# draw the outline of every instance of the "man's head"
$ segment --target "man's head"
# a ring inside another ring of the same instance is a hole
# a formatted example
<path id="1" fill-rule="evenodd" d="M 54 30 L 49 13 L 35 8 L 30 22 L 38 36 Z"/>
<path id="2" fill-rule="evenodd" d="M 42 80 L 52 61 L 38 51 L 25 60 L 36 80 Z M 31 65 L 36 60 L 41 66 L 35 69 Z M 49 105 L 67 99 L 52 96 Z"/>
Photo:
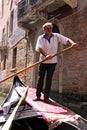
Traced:
<path id="1" fill-rule="evenodd" d="M 48 26 L 52 28 L 53 26 L 51 22 L 49 22 L 45 23 L 42 27 L 44 31 Z"/>
<path id="2" fill-rule="evenodd" d="M 53 26 L 51 22 L 46 22 L 48 23 L 45 23 L 42 27 L 44 31 L 47 35 L 50 35 L 52 32 L 52 28 Z"/>

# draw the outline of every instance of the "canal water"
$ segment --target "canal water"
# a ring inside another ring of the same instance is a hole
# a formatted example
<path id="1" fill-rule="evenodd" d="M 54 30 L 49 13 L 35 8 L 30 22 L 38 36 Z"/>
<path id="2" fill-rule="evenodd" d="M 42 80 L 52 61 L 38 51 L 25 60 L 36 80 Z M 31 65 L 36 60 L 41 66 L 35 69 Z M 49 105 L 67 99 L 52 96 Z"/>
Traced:
<path id="1" fill-rule="evenodd" d="M 0 106 L 2 104 L 5 98 L 1 96 L 0 97 Z"/>
<path id="2" fill-rule="evenodd" d="M 69 108 L 71 110 L 76 113 L 80 115 L 86 119 L 87 119 L 87 95 L 82 95 L 70 94 L 66 94 L 62 95 L 64 94 L 61 95 L 55 92 L 52 92 L 51 94 L 51 98 L 62 105 Z"/>

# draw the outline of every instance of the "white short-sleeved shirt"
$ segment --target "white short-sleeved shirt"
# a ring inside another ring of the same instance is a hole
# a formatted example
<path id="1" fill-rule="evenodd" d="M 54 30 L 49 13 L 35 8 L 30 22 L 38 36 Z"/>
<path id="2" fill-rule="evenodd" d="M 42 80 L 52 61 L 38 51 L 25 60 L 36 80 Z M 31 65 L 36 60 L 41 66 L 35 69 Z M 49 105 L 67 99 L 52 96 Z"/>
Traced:
<path id="1" fill-rule="evenodd" d="M 46 35 L 44 34 L 40 35 L 37 40 L 36 47 L 36 52 L 37 50 L 39 53 L 39 48 L 42 48 L 46 53 L 47 54 L 49 55 L 53 55 L 57 53 L 58 49 L 58 44 L 59 42 L 63 44 L 66 44 L 69 39 L 69 38 L 66 37 L 60 34 L 56 33 L 52 33 L 50 40 L 50 42 L 47 38 L 46 40 Z M 53 57 L 52 59 L 48 60 L 47 60 L 43 63 L 57 63 L 57 56 Z M 40 60 L 43 60 L 45 58 L 40 52 Z"/>

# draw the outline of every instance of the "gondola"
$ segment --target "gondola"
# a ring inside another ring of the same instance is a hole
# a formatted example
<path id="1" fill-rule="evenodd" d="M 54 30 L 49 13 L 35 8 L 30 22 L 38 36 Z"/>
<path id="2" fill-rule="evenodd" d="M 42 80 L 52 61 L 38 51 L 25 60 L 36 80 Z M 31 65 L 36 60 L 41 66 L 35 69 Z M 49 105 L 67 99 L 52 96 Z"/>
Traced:
<path id="1" fill-rule="evenodd" d="M 85 119 L 81 116 L 73 112 L 67 108 L 63 106 L 62 105 L 55 102 L 54 100 L 50 99 L 50 104 L 45 103 L 43 100 L 39 102 L 39 105 L 38 105 L 38 101 L 36 102 L 34 102 L 31 98 L 31 91 L 35 91 L 35 88 L 29 88 L 29 90 L 28 90 L 30 93 L 26 95 L 26 96 L 25 100 L 23 100 L 16 113 L 13 121 L 11 125 L 10 130 L 64 130 L 62 129 L 71 130 L 87 130 L 87 120 Z M 2 110 L 0 113 L 0 130 L 2 130 L 2 129 L 4 125 L 8 119 L 9 117 L 12 113 L 17 104 L 20 99 L 20 97 L 26 87 L 26 85 L 20 80 L 18 76 L 15 76 L 13 80 L 13 83 L 11 88 L 6 98 L 1 105 Z M 47 104 L 47 108 L 45 107 L 45 110 L 40 107 L 37 107 L 41 104 L 43 104 L 43 106 L 46 106 Z M 65 110 L 62 112 L 61 114 L 61 110 Z M 50 106 L 49 108 L 48 110 L 48 106 Z M 52 113 L 51 111 L 52 108 Z M 54 107 L 54 111 L 53 109 Z M 57 110 L 58 108 L 58 112 Z M 60 109 L 60 113 L 59 111 Z M 47 109 L 47 112 L 46 110 Z"/>

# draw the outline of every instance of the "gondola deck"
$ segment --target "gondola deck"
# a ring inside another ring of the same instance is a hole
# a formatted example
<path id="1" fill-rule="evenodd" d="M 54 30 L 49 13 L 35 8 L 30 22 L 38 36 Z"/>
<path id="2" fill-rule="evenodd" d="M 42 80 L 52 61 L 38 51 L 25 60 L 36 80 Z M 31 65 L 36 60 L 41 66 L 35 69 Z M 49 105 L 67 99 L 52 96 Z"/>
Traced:
<path id="1" fill-rule="evenodd" d="M 69 121 L 73 119 L 73 120 L 78 117 L 78 115 L 68 109 L 52 100 L 53 99 L 50 99 L 50 103 L 45 103 L 43 99 L 43 95 L 42 93 L 41 100 L 37 101 L 33 101 L 33 100 L 35 97 L 35 93 L 36 89 L 34 88 L 29 88 L 26 96 L 25 101 L 30 105 L 31 105 L 38 113 L 39 111 L 45 121 L 47 123 L 48 127 L 54 127 L 60 124 L 61 124 L 61 122 Z M 16 90 L 20 96 L 22 96 L 24 91 L 25 91 L 26 88 L 17 87 Z"/>

